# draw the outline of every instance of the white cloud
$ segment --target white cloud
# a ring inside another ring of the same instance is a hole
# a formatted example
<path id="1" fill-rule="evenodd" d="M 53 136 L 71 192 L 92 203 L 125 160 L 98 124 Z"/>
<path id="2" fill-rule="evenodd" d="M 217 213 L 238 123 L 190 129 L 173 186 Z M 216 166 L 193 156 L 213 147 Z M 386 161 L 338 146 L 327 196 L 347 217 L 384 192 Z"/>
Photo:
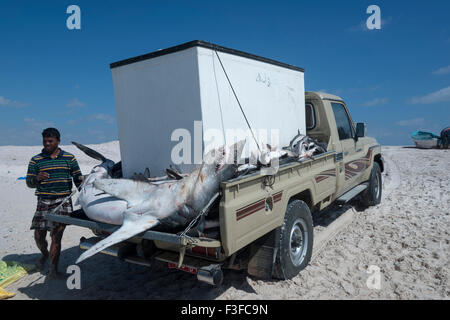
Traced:
<path id="1" fill-rule="evenodd" d="M 11 101 L 10 100 L 5 98 L 2 96 L 0 96 L 0 104 L 1 106 L 5 106 L 9 105 Z"/>
<path id="2" fill-rule="evenodd" d="M 112 124 L 115 122 L 115 118 L 112 116 L 108 114 L 98 113 L 100 114 L 94 114 L 89 117 L 89 120 L 98 120 L 103 121 L 107 123 Z"/>
<path id="3" fill-rule="evenodd" d="M 368 101 L 362 104 L 362 106 L 367 107 L 375 106 L 380 105 L 382 105 L 388 103 L 389 99 L 385 98 L 375 98 L 375 99 Z"/>
<path id="4" fill-rule="evenodd" d="M 106 140 L 106 135 L 104 131 L 103 130 L 95 129 L 88 129 L 88 131 L 87 131 L 90 136 L 94 137 L 99 140 L 102 141 L 102 140 Z"/>
<path id="5" fill-rule="evenodd" d="M 108 114 L 100 113 L 96 113 L 98 114 L 92 114 L 89 116 L 74 118 L 67 120 L 66 123 L 71 126 L 77 125 L 81 122 L 92 121 L 101 121 L 105 122 L 109 124 L 114 124 L 116 119 L 112 116 Z"/>
<path id="6" fill-rule="evenodd" d="M 438 75 L 450 74 L 450 64 L 449 66 L 443 67 L 433 72 L 433 74 Z"/>
<path id="7" fill-rule="evenodd" d="M 52 125 L 52 122 L 43 121 L 37 120 L 33 118 L 24 118 L 24 122 L 28 125 L 37 127 L 38 126 L 45 126 Z"/>
<path id="8" fill-rule="evenodd" d="M 80 101 L 76 98 L 75 98 L 70 101 L 70 102 L 65 105 L 68 107 L 81 107 L 85 106 L 85 103 L 84 103 Z"/>
<path id="9" fill-rule="evenodd" d="M 366 31 L 374 31 L 367 28 L 367 20 L 365 20 L 363 21 L 357 25 L 351 26 L 348 30 L 351 32 Z M 386 19 L 381 18 L 381 30 L 392 22 L 392 17 L 389 17 Z M 367 19 L 369 16 L 370 15 L 367 15 Z M 378 29 L 377 31 L 379 31 Z"/>
<path id="10" fill-rule="evenodd" d="M 399 126 L 423 126 L 425 123 L 425 119 L 423 118 L 416 118 L 414 119 L 402 120 L 395 123 Z"/>
<path id="11" fill-rule="evenodd" d="M 445 88 L 444 88 L 424 96 L 420 97 L 413 97 L 410 101 L 410 103 L 415 104 L 427 104 L 441 102 L 446 102 L 450 101 L 450 86 Z"/>
<path id="12" fill-rule="evenodd" d="M 360 31 L 365 31 L 367 30 L 366 21 L 362 21 L 364 22 L 359 23 L 361 24 L 355 25 L 349 28 L 349 31 L 353 32 Z"/>
<path id="13" fill-rule="evenodd" d="M 380 84 L 375 84 L 373 85 L 363 86 L 347 88 L 348 89 L 338 89 L 333 91 L 336 92 L 354 94 L 356 93 L 361 94 L 359 93 L 373 92 L 381 88 L 383 86 Z"/>
<path id="14" fill-rule="evenodd" d="M 44 129 L 48 127 L 53 127 L 54 125 L 52 122 L 46 121 L 37 120 L 33 118 L 24 118 L 24 121 L 28 126 L 33 128 Z"/>
<path id="15" fill-rule="evenodd" d="M 77 121 L 79 120 L 71 119 L 66 122 L 66 123 L 70 125 L 75 125 L 79 122 Z"/>
<path id="16" fill-rule="evenodd" d="M 16 101 L 11 100 L 6 98 L 2 96 L 0 96 L 0 107 L 16 107 L 18 108 L 28 106 L 28 104 L 26 104 Z"/>

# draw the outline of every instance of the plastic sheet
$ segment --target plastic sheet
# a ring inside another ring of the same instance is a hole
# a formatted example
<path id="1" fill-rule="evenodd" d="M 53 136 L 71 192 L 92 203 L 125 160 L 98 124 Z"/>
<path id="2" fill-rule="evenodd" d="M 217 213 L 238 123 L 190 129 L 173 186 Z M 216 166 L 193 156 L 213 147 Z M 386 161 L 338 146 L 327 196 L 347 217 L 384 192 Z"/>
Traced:
<path id="1" fill-rule="evenodd" d="M 15 296 L 15 293 L 8 292 L 0 287 L 0 300 L 7 299 L 12 297 Z"/>
<path id="2" fill-rule="evenodd" d="M 12 261 L 4 262 L 6 261 L 0 261 L 0 299 L 6 299 L 11 297 L 15 295 L 14 293 L 10 293 L 4 290 L 3 288 L 16 281 L 24 276 L 30 271 L 36 267 L 33 265 L 23 264 L 18 262 Z"/>

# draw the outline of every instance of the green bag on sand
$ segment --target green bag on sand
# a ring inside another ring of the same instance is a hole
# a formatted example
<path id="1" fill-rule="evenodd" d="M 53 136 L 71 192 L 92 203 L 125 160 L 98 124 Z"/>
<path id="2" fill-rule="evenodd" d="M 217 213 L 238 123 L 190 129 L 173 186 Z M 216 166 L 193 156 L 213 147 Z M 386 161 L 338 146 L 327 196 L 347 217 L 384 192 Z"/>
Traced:
<path id="1" fill-rule="evenodd" d="M 5 262 L 0 260 L 0 289 L 3 288 L 26 275 L 30 271 L 36 267 L 33 265 L 23 264 L 18 262 L 12 261 Z M 0 290 L 0 294 L 0 299 L 5 299 L 11 297 L 12 295 L 3 290 Z"/>

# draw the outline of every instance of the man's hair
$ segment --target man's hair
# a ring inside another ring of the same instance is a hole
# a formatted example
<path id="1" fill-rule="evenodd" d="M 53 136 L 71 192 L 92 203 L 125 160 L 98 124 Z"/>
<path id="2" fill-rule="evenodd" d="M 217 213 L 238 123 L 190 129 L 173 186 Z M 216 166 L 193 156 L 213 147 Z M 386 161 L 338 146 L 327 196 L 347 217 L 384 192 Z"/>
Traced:
<path id="1" fill-rule="evenodd" d="M 60 141 L 60 134 L 58 130 L 54 128 L 47 128 L 42 132 L 42 136 L 43 138 L 50 137 L 56 137 L 58 141 L 59 139 Z"/>

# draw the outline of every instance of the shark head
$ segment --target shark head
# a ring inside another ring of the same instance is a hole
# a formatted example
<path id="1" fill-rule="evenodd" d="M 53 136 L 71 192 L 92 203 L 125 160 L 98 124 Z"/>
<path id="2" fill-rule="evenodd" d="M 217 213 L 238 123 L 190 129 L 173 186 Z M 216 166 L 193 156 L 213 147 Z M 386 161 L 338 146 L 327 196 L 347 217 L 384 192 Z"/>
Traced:
<path id="1" fill-rule="evenodd" d="M 232 145 L 228 148 L 227 156 L 227 160 L 226 163 L 228 164 L 232 164 L 236 167 L 238 165 L 241 159 L 244 147 L 245 147 L 246 141 L 247 140 L 242 140 Z"/>
<path id="2" fill-rule="evenodd" d="M 239 161 L 241 157 L 245 143 L 245 139 L 229 146 L 223 146 L 210 151 L 204 155 L 203 164 L 198 168 L 185 180 L 180 180 L 181 190 L 187 190 L 181 193 L 187 197 L 182 201 L 197 212 L 199 212 L 219 189 L 220 183 L 233 178 L 237 170 Z M 183 186 L 186 182 L 186 187 Z"/>
<path id="3" fill-rule="evenodd" d="M 111 175 L 112 169 L 115 164 L 115 162 L 111 160 L 108 159 L 104 159 L 106 160 L 99 165 L 99 166 L 103 168 L 107 171 L 108 175 L 112 176 Z"/>
<path id="4" fill-rule="evenodd" d="M 216 149 L 211 150 L 205 155 L 203 160 L 205 168 L 201 171 L 208 172 L 212 174 L 219 174 L 228 168 L 232 168 L 236 169 L 239 162 L 246 142 L 245 140 L 242 140 L 229 146 L 223 146 Z"/>

